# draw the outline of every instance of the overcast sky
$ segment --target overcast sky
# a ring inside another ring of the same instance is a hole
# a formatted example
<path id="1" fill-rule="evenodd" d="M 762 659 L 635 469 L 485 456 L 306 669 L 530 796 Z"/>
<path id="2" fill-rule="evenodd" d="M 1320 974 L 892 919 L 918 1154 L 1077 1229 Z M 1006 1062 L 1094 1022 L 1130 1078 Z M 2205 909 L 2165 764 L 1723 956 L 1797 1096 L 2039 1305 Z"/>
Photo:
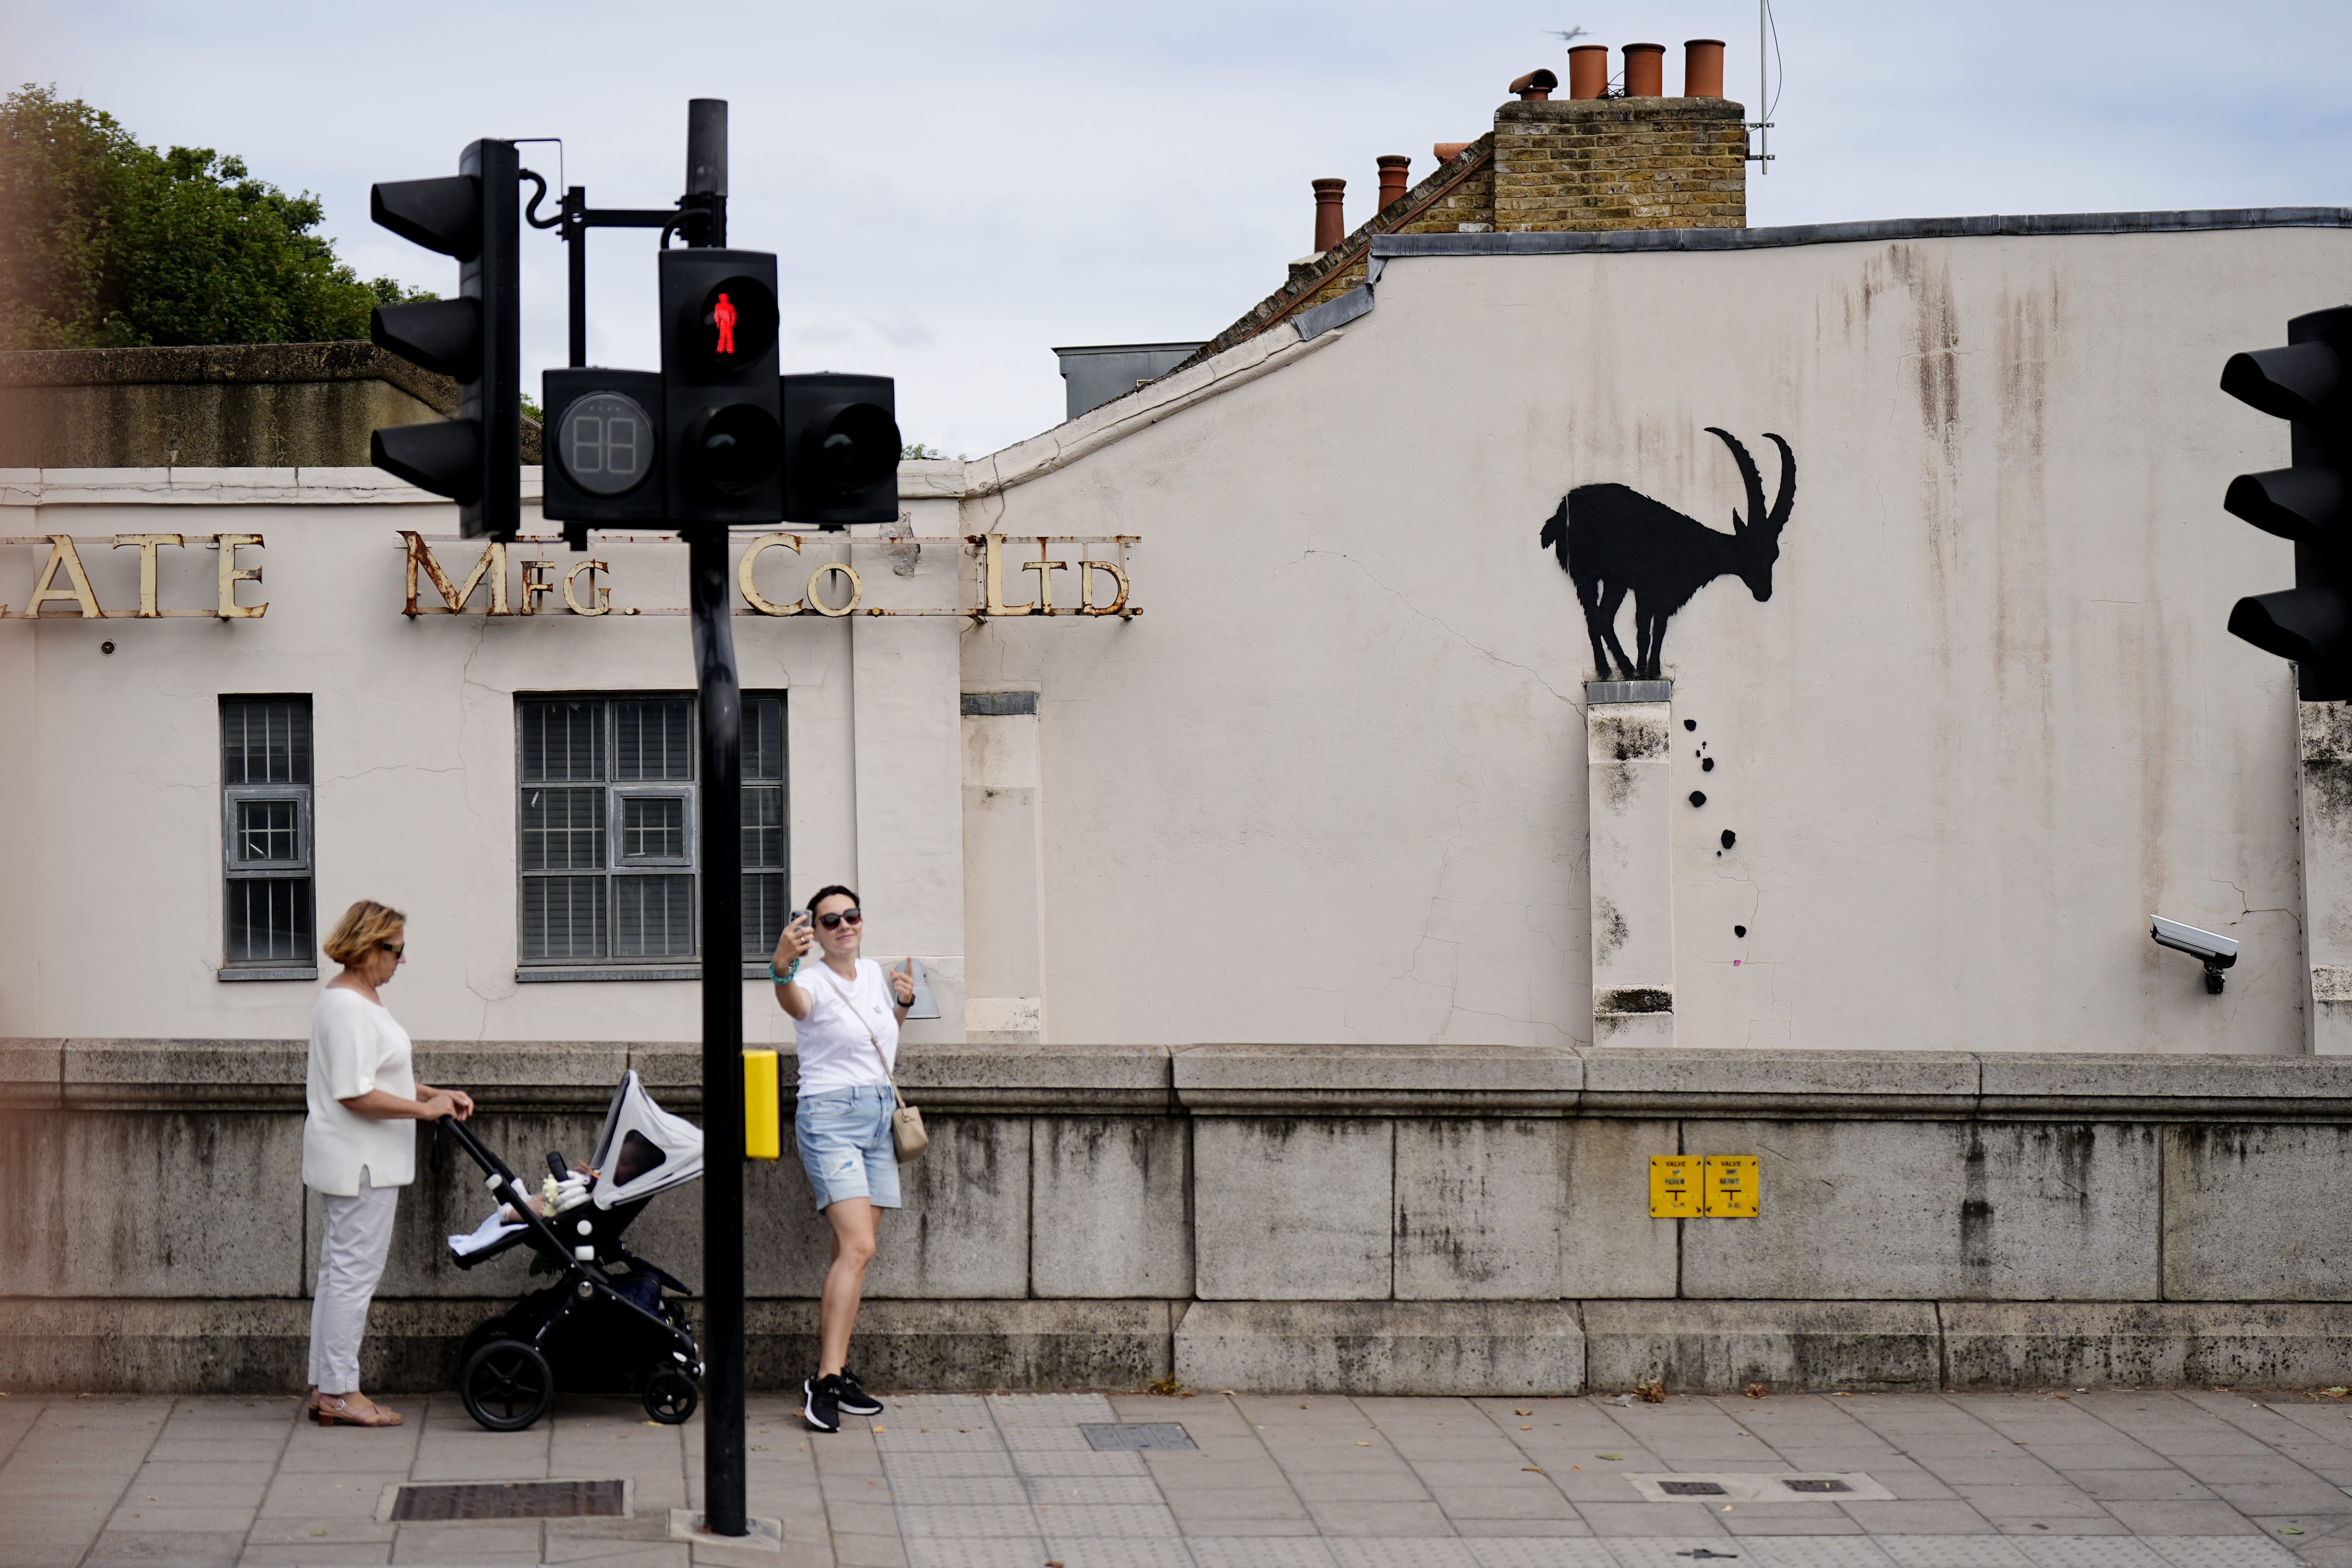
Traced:
<path id="1" fill-rule="evenodd" d="M 1346 177 L 1350 225 L 1368 214 L 1377 154 L 1410 153 L 1416 181 L 1432 169 L 1431 144 L 1481 135 L 1510 78 L 1541 64 L 1566 73 L 1558 29 L 1582 26 L 1595 43 L 1665 42 L 1672 90 L 1685 37 L 1724 37 L 1730 94 L 1752 101 L 1759 69 L 1756 0 L 1505 0 L 1463 5 L 1192 0 L 1181 4 L 615 5 L 588 0 L 181 5 L 0 0 L 9 75 L 106 108 L 145 142 L 235 151 L 274 184 L 320 193 L 341 252 L 363 272 L 451 292 L 456 268 L 369 225 L 369 184 L 453 172 L 457 149 L 475 137 L 562 136 L 563 174 L 602 205 L 667 206 L 681 188 L 686 99 L 732 100 L 732 242 L 782 254 L 784 367 L 892 374 L 906 437 L 975 457 L 1057 423 L 1064 405 L 1053 345 L 1208 338 L 1275 288 L 1311 240 L 1310 178 Z M 1969 214 L 2352 204 L 2352 4 L 2276 1 L 2234 5 L 1780 0 L 1776 163 L 1748 187 L 1751 225 Z M 592 362 L 654 365 L 652 235 L 606 230 L 592 243 Z M 526 371 L 564 363 L 562 246 L 549 233 L 526 237 Z M 526 162 L 557 179 L 555 147 L 526 147 Z"/>

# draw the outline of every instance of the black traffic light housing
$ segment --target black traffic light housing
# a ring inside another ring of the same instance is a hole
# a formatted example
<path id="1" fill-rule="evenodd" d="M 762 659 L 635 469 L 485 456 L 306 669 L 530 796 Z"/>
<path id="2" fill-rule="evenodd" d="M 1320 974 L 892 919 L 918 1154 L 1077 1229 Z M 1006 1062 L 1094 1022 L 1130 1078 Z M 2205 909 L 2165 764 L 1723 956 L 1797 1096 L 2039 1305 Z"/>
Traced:
<path id="1" fill-rule="evenodd" d="M 382 226 L 461 263 L 457 298 L 376 308 L 370 334 L 378 345 L 458 382 L 458 411 L 454 420 L 377 429 L 371 442 L 372 463 L 431 492 L 457 500 L 463 535 L 512 538 L 520 524 L 520 404 L 518 155 L 513 142 L 482 139 L 465 148 L 456 177 L 377 184 L 372 194 L 372 216 Z"/>
<path id="2" fill-rule="evenodd" d="M 895 421 L 895 387 L 890 377 L 819 372 L 782 377 L 784 478 L 783 515 L 787 520 L 839 531 L 850 524 L 897 521 L 899 504 L 896 482 L 902 439 Z"/>
<path id="3" fill-rule="evenodd" d="M 2288 323 L 2288 346 L 2238 353 L 2226 362 L 2220 383 L 2223 390 L 2257 409 L 2291 422 L 2291 468 L 2239 476 L 2231 482 L 2223 504 L 2231 514 L 2295 544 L 2295 588 L 2240 599 L 2228 620 L 2231 633 L 2297 664 L 2298 694 L 2304 701 L 2352 700 L 2352 511 L 2346 503 L 2352 488 L 2352 305 L 2298 316 Z"/>
<path id="4" fill-rule="evenodd" d="M 580 536 L 588 526 L 667 526 L 663 464 L 663 380 L 659 373 L 601 368 L 550 369 L 542 373 L 545 458 L 542 516 L 579 525 L 566 533 Z"/>
<path id="5" fill-rule="evenodd" d="M 663 404 L 663 489 L 671 521 L 678 525 L 771 523 L 783 518 L 782 453 L 777 345 L 776 258 L 771 253 L 710 248 L 664 250 L 659 257 Z"/>

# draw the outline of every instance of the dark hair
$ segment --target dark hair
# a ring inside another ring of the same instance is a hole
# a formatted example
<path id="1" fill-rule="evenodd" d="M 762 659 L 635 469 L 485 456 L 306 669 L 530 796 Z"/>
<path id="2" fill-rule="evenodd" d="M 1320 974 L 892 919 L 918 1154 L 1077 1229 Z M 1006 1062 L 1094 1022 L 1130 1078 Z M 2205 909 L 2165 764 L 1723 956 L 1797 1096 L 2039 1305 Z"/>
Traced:
<path id="1" fill-rule="evenodd" d="M 806 907 L 812 915 L 815 914 L 817 905 L 831 896 L 846 896 L 855 907 L 862 904 L 857 895 L 852 889 L 837 884 L 831 884 L 822 888 L 808 900 Z"/>

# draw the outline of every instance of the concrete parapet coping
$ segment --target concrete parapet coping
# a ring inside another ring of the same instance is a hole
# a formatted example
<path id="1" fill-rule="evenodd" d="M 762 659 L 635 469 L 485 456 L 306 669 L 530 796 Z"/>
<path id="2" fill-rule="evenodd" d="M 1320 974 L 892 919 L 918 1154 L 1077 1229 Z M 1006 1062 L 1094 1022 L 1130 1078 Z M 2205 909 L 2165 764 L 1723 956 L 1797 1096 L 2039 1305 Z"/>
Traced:
<path id="1" fill-rule="evenodd" d="M 1772 227 L 1645 228 L 1597 231 L 1513 231 L 1462 234 L 1390 234 L 1373 237 L 1370 254 L 1376 260 L 1422 257 L 1536 255 L 1603 252 L 1753 249 L 1832 243 L 1879 243 L 1946 238 L 2173 233 L 2282 227 L 2352 228 L 2352 208 L 2313 206 L 1895 219 Z"/>
<path id="2" fill-rule="evenodd" d="M 1232 1043 L 1203 1045 L 937 1045 L 908 1047 L 900 1077 L 910 1100 L 939 1110 L 1013 1114 L 1365 1115 L 2166 1121 L 2352 1121 L 2352 1058 L 1642 1047 Z M 308 1051 L 303 1040 L 0 1039 L 0 1107 L 131 1110 L 285 1109 L 301 1104 Z M 554 1110 L 600 1107 L 625 1070 L 634 1068 L 666 1102 L 685 1110 L 699 1103 L 700 1047 L 690 1042 L 423 1042 L 415 1047 L 421 1077 L 466 1088 L 491 1108 Z M 790 1044 L 778 1047 L 786 1088 L 797 1081 Z"/>
<path id="3" fill-rule="evenodd" d="M 1184 1109 L 1202 1114 L 1359 1114 L 1369 1112 L 1562 1115 L 1577 1106 L 1586 1065 L 1577 1051 L 1499 1046 L 1410 1046 L 1215 1045 L 1178 1049 L 1171 1057 L 1176 1098 Z"/>

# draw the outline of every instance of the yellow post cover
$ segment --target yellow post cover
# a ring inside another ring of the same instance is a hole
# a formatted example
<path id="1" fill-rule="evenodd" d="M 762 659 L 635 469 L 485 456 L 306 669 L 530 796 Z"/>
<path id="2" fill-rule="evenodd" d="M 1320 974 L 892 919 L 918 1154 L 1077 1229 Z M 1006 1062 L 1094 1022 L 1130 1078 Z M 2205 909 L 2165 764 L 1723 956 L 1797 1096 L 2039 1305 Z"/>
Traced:
<path id="1" fill-rule="evenodd" d="M 779 1061 L 777 1051 L 746 1049 L 743 1054 L 745 1099 L 745 1154 L 750 1158 L 773 1160 L 781 1158 Z"/>

